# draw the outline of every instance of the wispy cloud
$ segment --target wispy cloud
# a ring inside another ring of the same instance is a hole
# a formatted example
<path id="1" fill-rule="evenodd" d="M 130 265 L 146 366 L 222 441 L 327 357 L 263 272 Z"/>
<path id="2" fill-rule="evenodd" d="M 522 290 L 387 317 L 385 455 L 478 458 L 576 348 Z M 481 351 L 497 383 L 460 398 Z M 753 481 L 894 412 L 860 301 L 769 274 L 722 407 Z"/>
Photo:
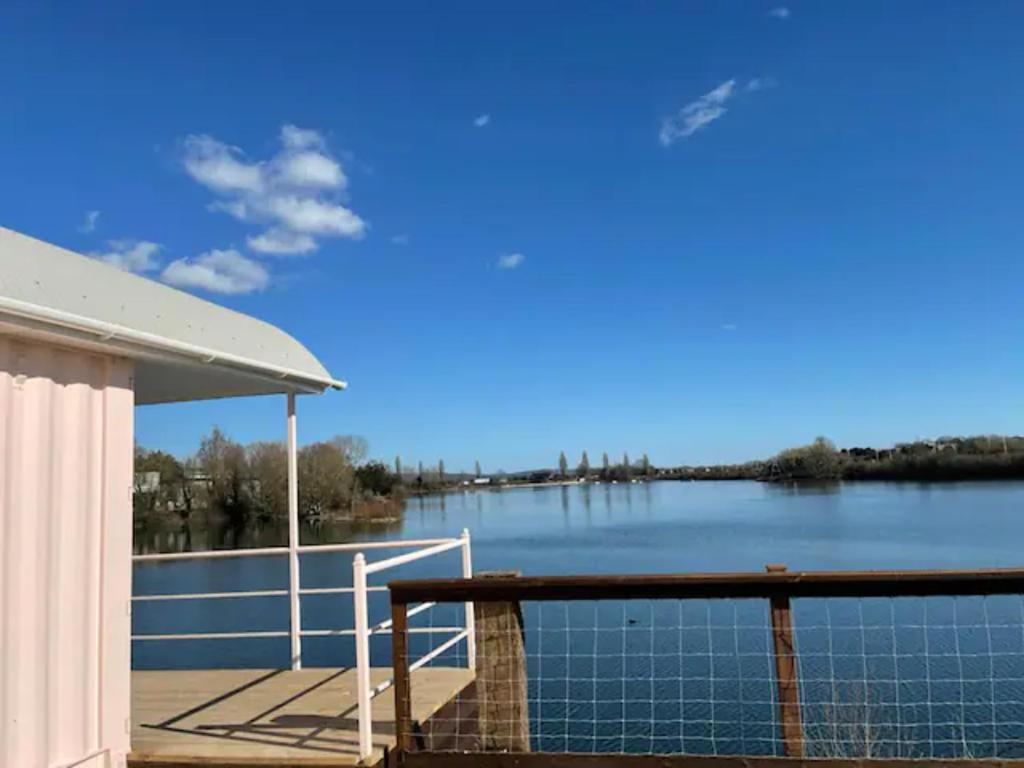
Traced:
<path id="1" fill-rule="evenodd" d="M 122 270 L 139 273 L 154 271 L 159 266 L 156 257 L 161 249 L 160 245 L 152 242 L 128 239 L 121 239 L 108 241 L 109 250 L 105 252 L 94 252 L 89 255 Z"/>
<path id="2" fill-rule="evenodd" d="M 248 239 L 251 250 L 269 255 L 296 255 L 307 254 L 317 249 L 317 238 L 336 237 L 358 239 L 365 235 L 368 224 L 340 200 L 348 185 L 348 179 L 338 159 L 331 153 L 323 136 L 316 131 L 286 124 L 280 131 L 280 150 L 266 160 L 250 160 L 240 148 L 229 145 L 209 135 L 189 135 L 184 141 L 183 165 L 187 173 L 196 181 L 218 195 L 210 209 L 225 212 L 242 221 L 266 226 L 265 231 Z"/>
<path id="3" fill-rule="evenodd" d="M 735 323 L 725 323 L 721 325 L 721 330 L 728 332 L 736 331 L 738 329 L 738 325 Z"/>
<path id="4" fill-rule="evenodd" d="M 514 269 L 520 266 L 524 262 L 525 257 L 522 253 L 516 252 L 500 255 L 497 261 L 497 266 L 499 269 L 508 270 Z"/>
<path id="5" fill-rule="evenodd" d="M 279 228 L 272 228 L 258 235 L 248 237 L 246 242 L 250 249 L 259 253 L 271 255 L 302 255 L 310 253 L 317 249 L 317 243 L 310 235 Z"/>
<path id="6" fill-rule="evenodd" d="M 91 233 L 95 231 L 100 213 L 100 211 L 94 210 L 90 211 L 87 211 L 83 222 L 79 227 L 79 231 L 85 233 Z"/>
<path id="7" fill-rule="evenodd" d="M 762 78 L 752 78 L 746 83 L 745 90 L 749 92 L 756 92 L 776 87 L 777 83 L 773 78 L 767 77 Z"/>
<path id="8" fill-rule="evenodd" d="M 488 125 L 491 121 L 491 116 L 488 114 L 483 114 L 476 117 L 473 121 L 474 126 L 478 128 L 482 128 Z"/>
<path id="9" fill-rule="evenodd" d="M 163 281 L 175 286 L 187 288 L 197 288 L 220 294 L 240 294 L 263 290 L 269 283 L 269 273 L 263 265 L 233 249 L 226 250 L 211 250 L 192 259 L 179 259 L 171 262 L 164 269 L 161 275 Z"/>
<path id="10" fill-rule="evenodd" d="M 662 145 L 667 147 L 682 139 L 688 138 L 698 131 L 726 114 L 727 110 L 725 105 L 734 94 L 736 81 L 734 77 L 726 81 L 694 101 L 687 104 L 675 114 L 663 119 L 658 139 Z"/>
<path id="11" fill-rule="evenodd" d="M 779 6 L 771 9 L 767 14 L 768 17 L 780 20 L 785 20 L 789 18 L 791 14 L 790 8 L 783 6 Z"/>
<path id="12" fill-rule="evenodd" d="M 390 238 L 390 242 L 395 245 L 402 246 L 408 245 L 411 241 L 410 235 L 405 234 L 396 234 Z"/>

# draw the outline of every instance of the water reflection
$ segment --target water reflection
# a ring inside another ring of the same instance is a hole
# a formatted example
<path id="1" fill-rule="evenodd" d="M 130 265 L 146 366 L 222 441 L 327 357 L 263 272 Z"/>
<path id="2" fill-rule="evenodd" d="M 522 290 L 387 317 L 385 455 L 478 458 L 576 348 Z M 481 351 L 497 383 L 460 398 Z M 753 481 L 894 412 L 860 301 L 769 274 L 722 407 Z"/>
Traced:
<path id="1" fill-rule="evenodd" d="M 408 498 L 402 518 L 383 523 L 328 519 L 304 524 L 299 537 L 303 544 L 389 539 L 457 536 L 464 527 L 472 530 L 475 562 L 490 569 L 518 569 L 534 573 L 580 573 L 598 569 L 609 572 L 704 570 L 761 570 L 767 562 L 785 562 L 790 568 L 1008 566 L 1021 562 L 1014 543 L 1021 528 L 1019 510 L 1024 503 L 1024 482 L 934 484 L 865 483 L 789 485 L 721 481 L 580 485 L 459 492 Z M 141 520 L 135 527 L 135 552 L 148 553 L 287 545 L 287 527 L 284 520 L 240 524 L 198 517 L 191 520 Z"/>

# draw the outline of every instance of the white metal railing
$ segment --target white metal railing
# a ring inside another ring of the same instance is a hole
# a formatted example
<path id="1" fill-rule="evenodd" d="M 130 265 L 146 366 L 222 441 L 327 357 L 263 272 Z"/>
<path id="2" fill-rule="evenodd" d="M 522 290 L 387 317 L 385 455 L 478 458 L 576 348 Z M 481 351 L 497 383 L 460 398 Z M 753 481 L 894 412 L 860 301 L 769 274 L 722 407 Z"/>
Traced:
<path id="1" fill-rule="evenodd" d="M 289 588 L 274 589 L 135 595 L 131 599 L 137 603 L 188 600 L 212 600 L 275 597 L 289 597 L 290 630 L 251 630 L 231 632 L 202 632 L 159 634 L 132 634 L 133 641 L 275 638 L 290 637 L 292 641 L 292 668 L 301 668 L 301 637 L 353 636 L 355 640 L 360 759 L 366 759 L 373 753 L 371 701 L 393 685 L 393 677 L 371 687 L 369 642 L 372 636 L 392 634 L 391 618 L 370 627 L 368 617 L 368 598 L 370 593 L 387 592 L 387 586 L 367 585 L 367 576 L 460 548 L 462 577 L 472 577 L 471 543 L 468 529 L 464 529 L 458 538 L 384 541 L 179 553 L 134 555 L 133 561 L 141 563 L 249 557 L 290 556 Z M 353 561 L 353 587 L 301 588 L 299 569 L 290 565 L 298 562 L 297 554 L 356 552 Z M 320 629 L 302 629 L 298 602 L 303 595 L 353 594 L 354 624 L 352 628 Z M 409 629 L 410 634 L 448 634 L 452 635 L 410 665 L 410 672 L 418 669 L 465 640 L 469 669 L 475 669 L 475 629 L 472 603 L 465 603 L 465 626 L 436 626 Z M 368 563 L 363 551 L 406 548 L 415 550 L 381 560 Z M 409 616 L 429 610 L 435 606 L 433 602 L 419 604 L 408 611 Z"/>
<path id="2" fill-rule="evenodd" d="M 368 623 L 367 608 L 368 576 L 424 558 L 440 554 L 459 547 L 462 551 L 462 576 L 469 579 L 472 575 L 472 566 L 469 530 L 465 528 L 459 538 L 436 544 L 417 551 L 374 562 L 367 563 L 363 554 L 358 552 L 353 561 L 353 575 L 355 614 L 359 740 L 360 759 L 366 759 L 372 752 L 372 725 L 371 708 L 373 699 L 393 686 L 393 677 L 371 688 L 369 640 L 375 634 L 391 634 L 393 622 L 389 619 L 371 627 Z M 460 642 L 466 639 L 468 665 L 471 670 L 475 669 L 475 631 L 472 604 L 466 603 L 464 627 L 434 627 L 409 630 L 417 632 L 453 634 L 450 638 L 428 652 L 411 666 L 411 670 L 419 668 Z M 408 611 L 408 617 L 434 608 L 436 603 L 428 602 L 415 606 Z"/>

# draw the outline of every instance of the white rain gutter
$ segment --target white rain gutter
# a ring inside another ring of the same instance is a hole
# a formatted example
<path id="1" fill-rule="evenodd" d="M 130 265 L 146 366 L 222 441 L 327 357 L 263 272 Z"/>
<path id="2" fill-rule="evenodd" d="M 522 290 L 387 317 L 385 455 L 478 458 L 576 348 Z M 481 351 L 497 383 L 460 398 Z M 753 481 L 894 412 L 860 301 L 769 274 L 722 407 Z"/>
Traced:
<path id="1" fill-rule="evenodd" d="M 117 341 L 138 346 L 163 354 L 169 354 L 205 364 L 215 364 L 274 379 L 292 381 L 319 389 L 331 388 L 341 390 L 347 388 L 346 382 L 260 361 L 234 355 L 101 321 L 96 320 L 18 300 L 0 296 L 0 314 L 7 314 L 17 318 L 63 328 L 90 336 L 96 336 L 99 342 Z"/>

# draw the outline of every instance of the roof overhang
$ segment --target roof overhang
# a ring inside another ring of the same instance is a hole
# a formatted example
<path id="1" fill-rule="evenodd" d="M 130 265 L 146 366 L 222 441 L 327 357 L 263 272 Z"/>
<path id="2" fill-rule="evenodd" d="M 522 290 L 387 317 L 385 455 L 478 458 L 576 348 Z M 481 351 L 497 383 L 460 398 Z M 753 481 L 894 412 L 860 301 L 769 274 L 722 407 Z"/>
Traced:
<path id="1" fill-rule="evenodd" d="M 143 404 L 279 393 L 320 393 L 329 388 L 344 388 L 303 345 L 276 327 L 177 290 L 0 227 L 0 332 L 127 357 L 136 361 L 135 388 L 136 403 Z"/>

